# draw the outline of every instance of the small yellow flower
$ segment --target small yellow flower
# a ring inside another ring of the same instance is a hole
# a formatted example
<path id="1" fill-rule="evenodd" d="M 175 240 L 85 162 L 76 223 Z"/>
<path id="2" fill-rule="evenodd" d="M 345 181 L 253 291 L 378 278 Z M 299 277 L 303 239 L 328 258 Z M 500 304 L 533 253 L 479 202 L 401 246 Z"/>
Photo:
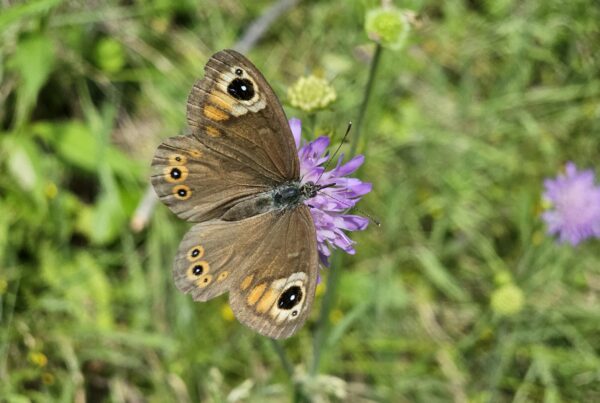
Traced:
<path id="1" fill-rule="evenodd" d="M 53 199 L 57 196 L 58 192 L 58 190 L 57 186 L 53 182 L 49 182 L 45 187 L 45 194 L 48 199 Z"/>
<path id="2" fill-rule="evenodd" d="M 532 244 L 535 246 L 541 245 L 545 238 L 545 234 L 541 231 L 538 230 L 538 231 L 533 232 L 531 239 Z"/>
<path id="3" fill-rule="evenodd" d="M 233 321 L 235 318 L 234 314 L 229 304 L 226 303 L 222 305 L 221 310 L 221 315 L 224 320 L 229 321 Z"/>
<path id="4" fill-rule="evenodd" d="M 304 111 L 311 112 L 325 108 L 336 100 L 337 97 L 335 89 L 324 79 L 313 75 L 306 77 L 301 77 L 293 86 L 288 89 L 287 96 L 291 105 Z"/>
<path id="5" fill-rule="evenodd" d="M 343 318 L 344 316 L 343 312 L 339 309 L 333 309 L 330 314 L 330 319 L 333 324 L 339 323 Z"/>
<path id="6" fill-rule="evenodd" d="M 29 355 L 29 359 L 31 362 L 39 367 L 45 367 L 47 364 L 48 360 L 46 355 L 40 352 L 31 352 Z"/>
<path id="7" fill-rule="evenodd" d="M 513 283 L 507 283 L 494 290 L 492 294 L 490 304 L 493 311 L 500 315 L 507 316 L 511 316 L 520 312 L 524 304 L 524 295 L 521 289 Z"/>
<path id="8" fill-rule="evenodd" d="M 320 282 L 322 283 L 317 284 L 315 295 L 318 297 L 324 294 L 326 289 L 326 286 L 324 282 Z"/>
<path id="9" fill-rule="evenodd" d="M 384 47 L 395 50 L 400 49 L 404 44 L 410 30 L 410 21 L 405 12 L 391 7 L 373 9 L 367 12 L 365 23 L 365 29 L 369 38 Z"/>
<path id="10" fill-rule="evenodd" d="M 55 379 L 54 375 L 48 372 L 44 372 L 41 377 L 42 381 L 45 385 L 50 385 L 54 384 L 55 380 Z"/>

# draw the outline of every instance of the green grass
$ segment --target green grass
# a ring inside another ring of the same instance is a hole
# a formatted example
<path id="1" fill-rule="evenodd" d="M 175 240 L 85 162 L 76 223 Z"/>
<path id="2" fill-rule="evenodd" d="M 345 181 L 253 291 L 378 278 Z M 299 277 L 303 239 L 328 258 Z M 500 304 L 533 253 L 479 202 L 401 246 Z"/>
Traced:
<path id="1" fill-rule="evenodd" d="M 600 171 L 600 6 L 596 0 L 550 1 L 399 1 L 420 16 L 403 50 L 382 52 L 357 149 L 368 157 L 358 176 L 375 187 L 359 206 L 383 222 L 351 237 L 357 241 L 357 255 L 339 258 L 340 280 L 330 316 L 332 325 L 322 338 L 319 377 L 307 376 L 313 365 L 313 346 L 324 289 L 319 292 L 313 313 L 302 332 L 281 344 L 300 381 L 295 398 L 315 397 L 355 401 L 457 402 L 600 401 L 600 240 L 590 240 L 574 248 L 548 237 L 540 218 L 542 179 L 556 175 L 567 160 Z M 176 290 L 169 271 L 178 244 L 189 225 L 181 222 L 162 205 L 157 207 L 146 230 L 136 234 L 128 224 L 147 187 L 151 157 L 161 139 L 184 131 L 186 95 L 212 52 L 232 46 L 250 23 L 262 14 L 271 2 L 195 1 L 70 2 L 58 0 L 4 1 L 0 15 L 0 400 L 11 402 L 37 401 L 225 401 L 236 396 L 252 401 L 285 401 L 293 397 L 292 383 L 271 343 L 230 318 L 225 297 L 198 304 Z M 357 119 L 375 46 L 363 31 L 364 15 L 376 1 L 314 1 L 305 1 L 277 20 L 249 53 L 285 104 L 286 88 L 311 71 L 332 81 L 339 100 L 315 117 L 317 132 L 341 135 L 348 121 Z M 525 296 L 521 311 L 504 316 L 490 306 L 491 295 L 507 282 L 516 284 Z M 310 117 L 286 104 L 286 113 L 309 122 Z"/>

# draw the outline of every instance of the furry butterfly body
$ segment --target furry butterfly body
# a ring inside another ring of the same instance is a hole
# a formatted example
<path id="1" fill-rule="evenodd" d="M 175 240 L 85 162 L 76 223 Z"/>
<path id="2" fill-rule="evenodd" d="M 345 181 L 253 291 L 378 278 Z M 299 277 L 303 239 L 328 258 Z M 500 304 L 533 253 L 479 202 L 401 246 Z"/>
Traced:
<path id="1" fill-rule="evenodd" d="M 187 118 L 192 134 L 168 138 L 159 146 L 152 162 L 152 183 L 161 201 L 180 217 L 195 224 L 184 237 L 175 258 L 173 273 L 176 286 L 198 301 L 205 301 L 227 292 L 232 310 L 239 321 L 261 334 L 273 338 L 289 337 L 299 330 L 308 316 L 314 297 L 318 273 L 317 242 L 314 223 L 308 207 L 303 203 L 327 185 L 300 182 L 299 161 L 293 137 L 280 102 L 258 69 L 243 56 L 233 50 L 225 50 L 212 55 L 205 68 L 205 77 L 195 84 L 188 98 Z"/>

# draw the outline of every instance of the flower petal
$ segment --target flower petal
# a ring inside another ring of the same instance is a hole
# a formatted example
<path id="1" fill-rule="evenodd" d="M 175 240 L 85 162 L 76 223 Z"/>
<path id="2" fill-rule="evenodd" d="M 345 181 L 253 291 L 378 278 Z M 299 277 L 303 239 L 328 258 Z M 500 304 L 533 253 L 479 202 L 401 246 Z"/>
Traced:
<path id="1" fill-rule="evenodd" d="M 301 120 L 297 118 L 290 118 L 288 122 L 289 122 L 290 128 L 292 132 L 295 142 L 297 150 L 298 149 L 300 148 L 300 142 L 301 138 L 302 128 Z"/>

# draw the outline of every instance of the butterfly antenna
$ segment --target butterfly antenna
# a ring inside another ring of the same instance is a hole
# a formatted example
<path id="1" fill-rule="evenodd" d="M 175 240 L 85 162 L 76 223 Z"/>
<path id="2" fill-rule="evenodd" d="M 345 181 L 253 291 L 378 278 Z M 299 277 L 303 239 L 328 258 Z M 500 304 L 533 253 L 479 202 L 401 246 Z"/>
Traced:
<path id="1" fill-rule="evenodd" d="M 332 156 L 326 163 L 322 172 L 318 178 L 315 182 L 315 184 L 318 183 L 321 178 L 326 171 L 332 161 L 340 150 L 345 141 L 349 134 L 352 127 L 352 123 L 351 120 L 348 124 L 346 131 L 342 139 L 337 148 Z"/>

